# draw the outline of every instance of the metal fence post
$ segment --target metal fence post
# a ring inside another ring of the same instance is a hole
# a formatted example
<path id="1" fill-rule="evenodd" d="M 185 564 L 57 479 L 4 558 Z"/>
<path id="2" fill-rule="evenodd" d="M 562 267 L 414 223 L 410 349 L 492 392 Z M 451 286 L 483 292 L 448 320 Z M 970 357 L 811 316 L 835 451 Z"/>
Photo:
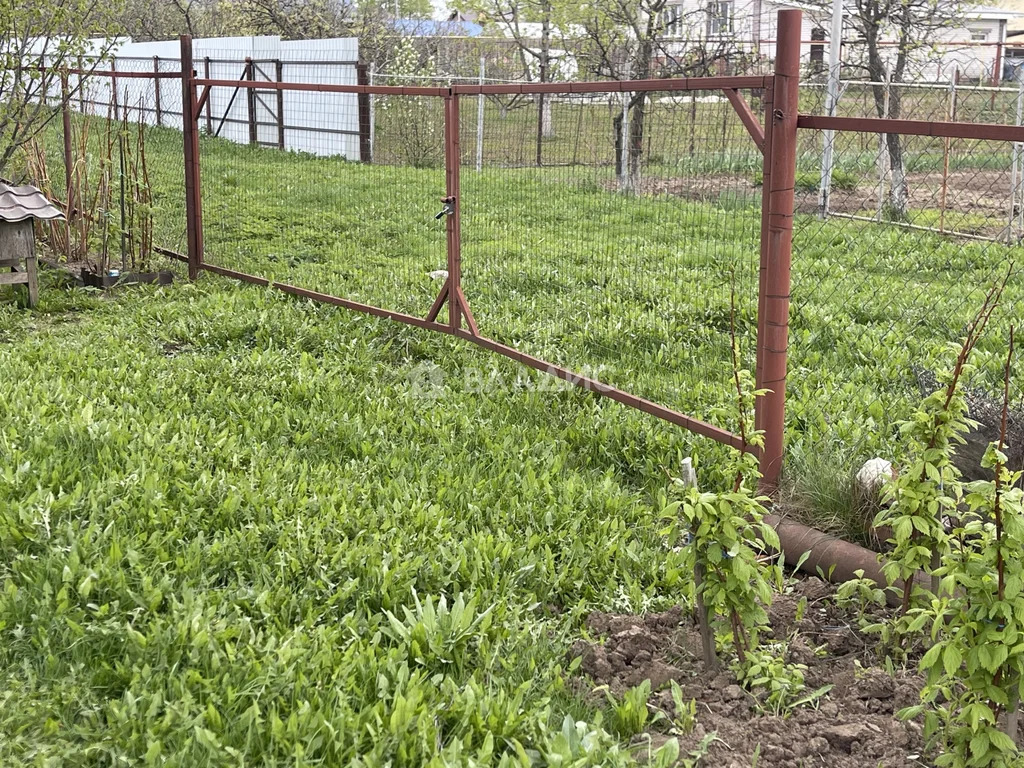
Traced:
<path id="1" fill-rule="evenodd" d="M 777 489 L 783 463 L 790 285 L 797 141 L 797 121 L 800 67 L 801 10 L 781 10 L 778 15 L 776 68 L 773 79 L 770 118 L 770 142 L 766 148 L 762 203 L 764 211 L 762 234 L 768 236 L 762 247 L 761 310 L 758 319 L 759 386 L 769 390 L 763 399 L 759 416 L 764 435 L 764 448 L 760 459 L 761 489 L 769 494 Z"/>
<path id="2" fill-rule="evenodd" d="M 284 89 L 278 89 L 276 95 L 278 146 L 279 150 L 284 150 L 286 146 L 285 126 L 284 115 Z M 283 62 L 279 59 L 275 59 L 275 78 L 278 83 L 284 82 L 283 69 Z"/>
<path id="3" fill-rule="evenodd" d="M 477 172 L 481 172 L 483 161 L 484 122 L 485 100 L 485 95 L 481 92 L 477 98 L 477 125 L 476 148 L 476 164 L 475 168 Z M 485 84 L 486 61 L 484 56 L 481 56 L 479 63 L 479 83 L 481 87 Z"/>
<path id="4" fill-rule="evenodd" d="M 371 100 L 371 94 L 363 92 L 357 95 L 357 107 L 359 138 L 359 149 L 360 161 L 364 163 L 373 163 L 373 154 Z M 357 84 L 361 86 L 370 86 L 368 65 L 364 63 L 356 64 Z"/>
<path id="5" fill-rule="evenodd" d="M 368 94 L 369 107 L 368 111 L 369 119 L 369 148 L 370 162 L 373 162 L 375 147 L 375 121 L 376 99 L 374 93 Z M 376 81 L 376 64 L 371 62 L 369 68 L 368 80 L 371 87 L 375 85 Z"/>
<path id="6" fill-rule="evenodd" d="M 1012 143 L 1011 194 L 1009 217 L 1007 229 L 1007 243 L 1012 245 L 1015 238 L 1014 225 L 1015 221 L 1019 221 L 1024 213 L 1021 197 L 1022 156 L 1024 158 L 1024 146 L 1019 142 Z M 1024 79 L 1021 68 L 1017 67 L 1014 72 L 1018 88 L 1016 98 L 1015 125 L 1020 126 L 1024 117 Z"/>
<path id="7" fill-rule="evenodd" d="M 991 84 L 993 89 L 998 88 L 1002 79 L 1003 51 L 1003 42 L 998 42 L 996 48 L 995 60 L 993 64 L 992 80 Z M 997 91 L 993 90 L 991 94 L 990 109 L 994 111 L 997 97 Z M 1006 22 L 1001 23 L 1004 27 Z M 1003 29 L 1001 34 L 1006 32 Z"/>
<path id="8" fill-rule="evenodd" d="M 629 157 L 627 148 L 628 144 L 629 128 L 629 111 L 628 106 L 629 94 L 624 91 L 621 95 L 621 109 L 620 130 L 618 151 L 619 177 L 619 191 L 626 190 L 629 171 L 628 168 Z"/>
<path id="9" fill-rule="evenodd" d="M 111 100 L 108 106 L 108 118 L 110 114 L 109 108 L 112 108 L 113 115 L 113 119 L 117 120 L 121 120 L 118 93 L 118 79 L 116 74 L 117 70 L 117 57 L 111 57 Z"/>
<path id="10" fill-rule="evenodd" d="M 446 217 L 448 287 L 448 327 L 454 332 L 461 328 L 461 300 L 462 295 L 461 282 L 461 219 L 460 178 L 459 174 L 461 158 L 459 135 L 459 97 L 453 93 L 444 97 L 444 123 L 446 186 L 446 197 L 452 208 L 452 213 Z"/>
<path id="11" fill-rule="evenodd" d="M 193 68 L 193 52 L 191 35 L 180 36 L 182 92 L 182 120 L 184 155 L 188 272 L 190 281 L 197 279 L 200 267 L 203 262 L 203 240 L 200 183 L 199 136 L 195 79 L 195 72 Z"/>
<path id="12" fill-rule="evenodd" d="M 947 203 L 950 153 L 952 144 L 950 137 L 945 137 L 943 143 L 943 161 L 940 194 L 939 232 L 945 232 L 945 218 Z M 947 115 L 950 122 L 956 122 L 957 94 L 957 77 L 955 72 L 950 78 L 950 95 L 949 106 Z"/>
<path id="13" fill-rule="evenodd" d="M 157 76 L 154 80 L 155 118 L 157 126 L 162 126 L 161 88 L 161 78 Z M 154 73 L 159 76 L 160 70 L 160 60 L 159 56 L 153 56 Z"/>
<path id="14" fill-rule="evenodd" d="M 763 388 L 764 372 L 764 362 L 763 345 L 765 336 L 763 321 L 766 316 L 766 309 L 768 256 L 769 192 L 770 188 L 774 101 L 775 82 L 773 77 L 768 83 L 762 94 L 762 102 L 764 117 L 764 135 L 762 171 L 762 211 L 759 244 L 760 243 L 758 300 L 755 381 L 758 389 Z M 755 430 L 764 431 L 764 407 L 765 397 L 760 397 L 755 400 Z"/>
<path id="15" fill-rule="evenodd" d="M 205 105 L 205 111 L 206 129 L 207 135 L 213 135 L 212 112 L 211 104 L 212 98 L 208 98 Z M 210 60 L 208 56 L 204 58 L 204 79 L 211 79 Z M 198 121 L 198 114 L 196 117 Z"/>
<path id="16" fill-rule="evenodd" d="M 254 85 L 250 85 L 246 87 L 247 105 L 247 117 L 249 137 L 249 145 L 256 145 L 258 141 L 258 135 L 256 115 L 256 94 Z M 245 67 L 246 79 L 251 82 L 255 82 L 255 65 L 253 61 L 250 57 L 245 57 Z"/>

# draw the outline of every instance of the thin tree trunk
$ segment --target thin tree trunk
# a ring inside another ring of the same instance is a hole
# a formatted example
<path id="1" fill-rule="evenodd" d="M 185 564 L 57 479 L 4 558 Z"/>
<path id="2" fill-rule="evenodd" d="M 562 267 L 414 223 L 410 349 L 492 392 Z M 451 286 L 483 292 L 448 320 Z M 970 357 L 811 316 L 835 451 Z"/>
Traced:
<path id="1" fill-rule="evenodd" d="M 1004 723 L 1004 731 L 1010 738 L 1015 745 L 1019 747 L 1018 730 L 1020 709 L 1018 701 L 1014 701 L 1006 713 Z"/>
<path id="2" fill-rule="evenodd" d="M 868 72 L 873 83 L 872 88 L 877 116 L 895 119 L 900 118 L 902 95 L 898 88 L 892 89 L 891 82 L 901 83 L 906 64 L 904 56 L 898 63 L 895 70 L 890 76 L 880 52 L 880 34 L 877 26 L 869 25 L 864 30 L 868 56 Z M 909 200 L 909 190 L 905 168 L 902 138 L 899 134 L 887 133 L 884 137 L 890 172 L 890 181 L 886 208 L 890 218 L 901 220 L 906 218 Z"/>
<path id="3" fill-rule="evenodd" d="M 702 588 L 704 577 L 704 566 L 698 563 L 695 567 L 694 582 L 698 623 L 701 637 L 703 659 L 707 671 L 713 673 L 717 672 L 718 662 L 715 645 L 714 633 L 710 623 L 710 617 L 702 595 Z M 696 547 L 698 542 L 694 541 L 689 545 Z"/>
<path id="4" fill-rule="evenodd" d="M 621 109 L 612 118 L 613 127 L 615 175 L 617 179 L 622 177 L 623 173 L 623 168 L 622 164 L 623 156 L 622 148 L 623 136 L 623 117 Z"/>
<path id="5" fill-rule="evenodd" d="M 909 198 L 909 189 L 904 160 L 904 150 L 902 138 L 898 133 L 886 133 L 886 143 L 891 173 L 891 179 L 888 202 L 889 213 L 891 218 L 902 220 L 906 218 L 908 212 Z M 900 117 L 899 98 L 890 96 L 890 115 L 894 120 Z"/>
<path id="6" fill-rule="evenodd" d="M 643 156 L 643 144 L 645 125 L 647 93 L 641 92 L 634 96 L 634 103 L 630 112 L 629 131 L 629 170 L 631 186 L 634 190 L 638 190 Z"/>

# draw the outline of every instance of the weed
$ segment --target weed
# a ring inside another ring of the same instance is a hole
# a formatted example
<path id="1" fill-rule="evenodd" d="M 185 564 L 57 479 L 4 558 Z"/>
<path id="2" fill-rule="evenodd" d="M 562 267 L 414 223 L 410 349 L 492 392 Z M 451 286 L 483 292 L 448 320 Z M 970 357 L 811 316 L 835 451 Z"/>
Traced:
<path id="1" fill-rule="evenodd" d="M 605 692 L 611 712 L 610 725 L 612 729 L 620 738 L 628 739 L 642 732 L 647 722 L 649 714 L 648 701 L 651 691 L 651 685 L 649 680 L 645 680 L 640 684 L 626 691 L 620 699 L 614 696 L 607 689 Z"/>

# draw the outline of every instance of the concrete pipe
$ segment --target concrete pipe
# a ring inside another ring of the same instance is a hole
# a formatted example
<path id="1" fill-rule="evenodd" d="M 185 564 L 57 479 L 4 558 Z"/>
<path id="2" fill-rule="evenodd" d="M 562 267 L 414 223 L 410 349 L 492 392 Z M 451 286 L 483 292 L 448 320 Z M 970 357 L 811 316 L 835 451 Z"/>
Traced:
<path id="1" fill-rule="evenodd" d="M 873 551 L 799 523 L 769 514 L 763 519 L 774 528 L 778 534 L 786 565 L 796 566 L 807 553 L 807 557 L 799 567 L 804 572 L 824 578 L 834 583 L 839 583 L 856 578 L 855 571 L 862 571 L 865 578 L 871 579 L 884 589 L 887 585 L 881 569 L 880 556 Z M 891 605 L 899 605 L 899 597 L 895 590 L 886 590 L 887 600 Z"/>

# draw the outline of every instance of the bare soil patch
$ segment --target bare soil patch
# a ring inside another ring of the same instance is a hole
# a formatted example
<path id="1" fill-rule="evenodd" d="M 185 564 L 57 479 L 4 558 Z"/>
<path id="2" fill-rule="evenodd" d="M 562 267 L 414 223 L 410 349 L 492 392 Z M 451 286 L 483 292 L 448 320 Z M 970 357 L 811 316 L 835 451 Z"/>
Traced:
<path id="1" fill-rule="evenodd" d="M 941 171 L 908 173 L 910 224 L 939 228 L 938 212 L 944 208 L 942 226 L 946 231 L 995 237 L 1005 236 L 1010 209 L 1011 174 L 1009 170 L 960 170 L 948 172 L 945 183 L 946 191 L 943 203 L 943 177 Z M 653 196 L 667 195 L 700 202 L 721 202 L 727 206 L 745 202 L 759 202 L 761 191 L 751 176 L 732 174 L 663 178 L 653 177 L 639 179 L 637 194 Z M 878 208 L 879 185 L 876 174 L 867 173 L 853 190 L 833 188 L 830 208 L 833 212 L 855 215 L 874 216 Z M 798 188 L 795 195 L 795 208 L 798 213 L 815 214 L 818 208 L 818 189 Z M 611 180 L 604 183 L 607 190 L 617 189 L 617 181 Z"/>
<path id="2" fill-rule="evenodd" d="M 940 171 L 908 174 L 909 201 L 911 223 L 919 223 L 938 228 L 939 223 L 933 215 L 926 221 L 915 221 L 914 211 L 927 210 L 935 212 L 945 209 L 944 225 L 946 229 L 968 233 L 996 236 L 1005 231 L 1008 222 L 1011 184 L 1010 170 L 964 170 L 949 172 L 946 178 L 945 202 L 943 202 L 943 177 Z M 865 177 L 855 190 L 833 190 L 830 206 L 832 210 L 849 214 L 877 212 L 880 186 L 876 177 Z M 797 190 L 795 203 L 797 212 L 816 213 L 818 204 L 818 191 Z"/>
<path id="3" fill-rule="evenodd" d="M 595 613 L 588 617 L 587 628 L 600 642 L 577 641 L 571 653 L 582 658 L 581 670 L 595 686 L 606 685 L 617 695 L 649 678 L 654 691 L 648 704 L 674 716 L 669 680 L 676 680 L 687 698 L 697 701 L 696 727 L 679 741 L 684 755 L 712 731 L 717 735 L 701 765 L 729 768 L 750 767 L 756 753 L 759 768 L 801 768 L 816 766 L 842 768 L 922 766 L 924 744 L 921 723 L 898 721 L 896 712 L 917 702 L 923 679 L 912 673 L 889 674 L 877 664 L 877 638 L 860 633 L 855 616 L 837 607 L 832 598 L 835 588 L 814 577 L 797 581 L 793 593 L 776 597 L 769 614 L 775 640 L 790 638 L 787 660 L 806 665 L 805 679 L 807 693 L 830 683 L 835 687 L 814 705 L 797 708 L 787 717 L 773 716 L 760 706 L 759 692 L 746 692 L 728 670 L 712 676 L 705 671 L 701 658 L 699 634 L 691 618 L 677 609 L 643 616 Z M 796 620 L 798 605 L 804 597 L 808 602 L 802 619 Z M 661 720 L 651 730 L 667 730 L 669 724 Z M 651 733 L 656 744 L 660 735 Z"/>

